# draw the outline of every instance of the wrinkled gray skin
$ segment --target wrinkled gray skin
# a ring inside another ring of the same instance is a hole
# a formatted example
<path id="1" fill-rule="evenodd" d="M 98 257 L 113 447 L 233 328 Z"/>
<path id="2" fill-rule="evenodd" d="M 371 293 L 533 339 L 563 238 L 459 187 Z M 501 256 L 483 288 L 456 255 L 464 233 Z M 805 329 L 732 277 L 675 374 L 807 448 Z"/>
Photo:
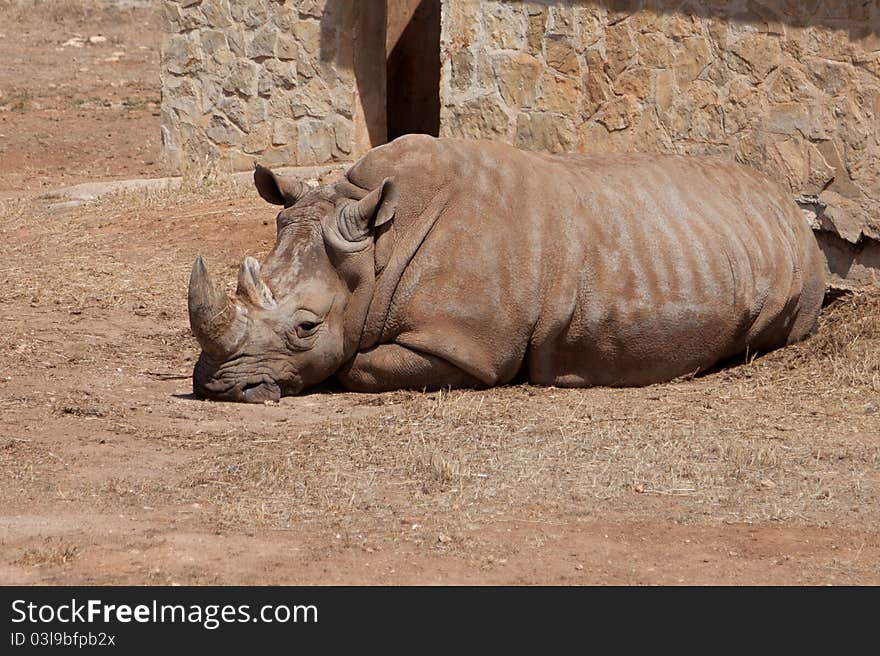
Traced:
<path id="1" fill-rule="evenodd" d="M 241 266 L 235 301 L 226 297 L 208 275 L 201 257 L 194 264 L 189 293 L 190 323 L 203 351 L 193 373 L 194 391 L 200 398 L 261 403 L 299 392 L 335 375 L 346 388 L 359 391 L 497 385 L 521 376 L 532 383 L 563 386 L 644 385 L 703 370 L 733 355 L 766 351 L 803 338 L 814 328 L 824 293 L 824 267 L 814 237 L 787 192 L 757 172 L 737 164 L 710 158 L 632 154 L 556 155 L 523 152 L 502 144 L 418 136 L 407 136 L 369 152 L 337 183 L 312 190 L 258 167 L 254 179 L 262 198 L 285 207 L 277 217 L 277 243 L 261 265 L 249 257 Z"/>
<path id="2" fill-rule="evenodd" d="M 246 402 L 262 402 L 297 393 L 330 377 L 355 353 L 358 326 L 352 326 L 352 320 L 363 322 L 357 311 L 363 305 L 373 277 L 371 227 L 381 222 L 380 203 L 391 195 L 390 181 L 371 193 L 347 183 L 310 191 L 299 182 L 280 179 L 266 169 L 258 166 L 254 180 L 261 195 L 270 202 L 286 206 L 276 217 L 277 241 L 261 266 L 252 258 L 247 258 L 240 267 L 235 302 L 225 297 L 209 277 L 201 256 L 194 264 L 190 281 L 189 306 L 191 326 L 203 350 L 194 370 L 194 391 L 199 397 Z"/>

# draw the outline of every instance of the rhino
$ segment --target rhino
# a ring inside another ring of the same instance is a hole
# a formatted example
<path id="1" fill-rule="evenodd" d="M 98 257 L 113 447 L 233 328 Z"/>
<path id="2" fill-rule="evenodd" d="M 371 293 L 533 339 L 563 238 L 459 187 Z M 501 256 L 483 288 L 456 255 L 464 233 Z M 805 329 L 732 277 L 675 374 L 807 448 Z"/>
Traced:
<path id="1" fill-rule="evenodd" d="M 700 372 L 743 353 L 760 354 L 804 338 L 815 327 L 825 291 L 824 262 L 810 228 L 789 193 L 763 175 L 743 165 L 710 157 L 629 153 L 551 154 L 523 151 L 502 143 L 408 135 L 369 151 L 333 183 L 314 188 L 257 165 L 253 179 L 261 198 L 282 208 L 276 219 L 276 244 L 260 263 L 248 256 L 240 266 L 235 299 L 228 297 L 211 278 L 201 257 L 193 264 L 188 297 L 190 325 L 202 351 L 193 371 L 193 391 L 199 398 L 262 403 L 298 393 L 334 377 L 349 391 L 380 392 L 398 389 L 485 388 L 516 380 L 544 386 L 642 386 Z"/>

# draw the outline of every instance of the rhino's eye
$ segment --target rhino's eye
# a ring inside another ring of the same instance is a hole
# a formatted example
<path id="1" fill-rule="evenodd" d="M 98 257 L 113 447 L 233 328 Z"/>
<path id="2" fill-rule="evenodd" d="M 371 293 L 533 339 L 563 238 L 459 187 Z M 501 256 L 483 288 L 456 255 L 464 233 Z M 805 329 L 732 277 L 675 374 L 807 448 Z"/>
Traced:
<path id="1" fill-rule="evenodd" d="M 310 321 L 304 321 L 297 324 L 296 329 L 297 336 L 301 338 L 309 337 L 314 334 L 320 325 L 320 322 Z"/>
<path id="2" fill-rule="evenodd" d="M 322 316 L 304 308 L 299 308 L 291 319 L 292 326 L 287 329 L 288 346 L 294 350 L 306 350 L 312 347 L 313 338 L 319 330 L 323 322 Z"/>

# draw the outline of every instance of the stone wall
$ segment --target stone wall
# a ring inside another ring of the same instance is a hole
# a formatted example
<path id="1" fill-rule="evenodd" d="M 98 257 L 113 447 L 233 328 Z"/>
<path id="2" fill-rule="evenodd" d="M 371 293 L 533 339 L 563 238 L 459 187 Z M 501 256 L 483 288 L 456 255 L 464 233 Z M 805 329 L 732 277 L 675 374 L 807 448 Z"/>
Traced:
<path id="1" fill-rule="evenodd" d="M 369 63 L 363 48 L 356 54 L 354 45 L 362 31 L 377 28 L 368 24 L 371 17 L 358 11 L 356 3 L 325 0 L 162 0 L 166 29 L 162 49 L 162 131 L 163 157 L 169 170 L 201 173 L 216 168 L 239 170 L 249 168 L 256 157 L 270 165 L 307 165 L 350 159 L 370 146 L 370 103 L 383 102 L 384 90 L 379 83 L 370 85 L 371 94 L 359 94 L 357 78 L 360 68 Z"/>
<path id="2" fill-rule="evenodd" d="M 441 103 L 441 134 L 504 140 L 524 148 L 559 152 L 629 150 L 720 154 L 749 164 L 788 184 L 826 244 L 832 270 L 842 275 L 868 275 L 867 267 L 880 267 L 880 108 L 880 1 L 787 0 L 607 1 L 538 2 L 443 0 Z"/>
<path id="3" fill-rule="evenodd" d="M 436 115 L 412 117 L 406 111 L 422 112 L 414 98 L 439 104 L 439 134 L 504 140 L 528 149 L 556 151 L 630 150 L 717 154 L 747 163 L 786 183 L 815 227 L 833 272 L 850 277 L 876 275 L 880 261 L 880 0 L 358 0 L 162 0 L 166 23 L 162 62 L 162 153 L 169 170 L 200 173 L 216 168 L 244 170 L 256 159 L 272 165 L 306 165 L 351 160 L 384 141 L 390 124 L 392 134 L 429 124 L 436 130 Z M 441 23 L 439 60 L 425 56 L 414 66 L 413 57 L 428 41 L 439 12 Z M 414 82 L 437 79 L 437 69 L 439 65 L 440 91 L 436 101 Z"/>

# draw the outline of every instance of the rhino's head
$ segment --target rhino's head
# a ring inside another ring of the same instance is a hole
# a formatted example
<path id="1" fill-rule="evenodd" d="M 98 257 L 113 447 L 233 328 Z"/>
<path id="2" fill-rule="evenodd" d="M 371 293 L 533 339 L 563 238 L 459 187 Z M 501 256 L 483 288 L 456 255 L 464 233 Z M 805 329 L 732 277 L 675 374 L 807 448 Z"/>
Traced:
<path id="1" fill-rule="evenodd" d="M 260 195 L 268 201 L 285 207 L 277 216 L 277 242 L 261 264 L 249 256 L 240 266 L 235 300 L 230 298 L 212 281 L 200 256 L 193 265 L 188 294 L 190 326 L 203 350 L 193 372 L 193 392 L 201 398 L 258 403 L 292 395 L 331 376 L 352 354 L 364 319 L 349 309 L 367 266 L 372 276 L 373 229 L 392 218 L 396 202 L 393 182 L 387 178 L 376 189 L 364 190 L 346 181 L 312 190 L 299 182 L 285 179 L 260 166 L 253 176 Z"/>

